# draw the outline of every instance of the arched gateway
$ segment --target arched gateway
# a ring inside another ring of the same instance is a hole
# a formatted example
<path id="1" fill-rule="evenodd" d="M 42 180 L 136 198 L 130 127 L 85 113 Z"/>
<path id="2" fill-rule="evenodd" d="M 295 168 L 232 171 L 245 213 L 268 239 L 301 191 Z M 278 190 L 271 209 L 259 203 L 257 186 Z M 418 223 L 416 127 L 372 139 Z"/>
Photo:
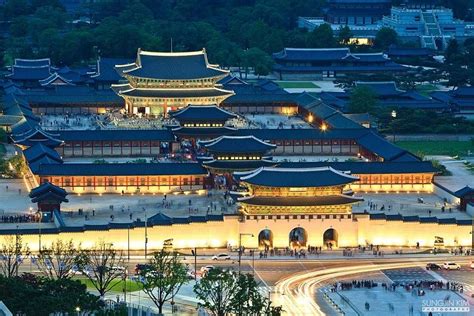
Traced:
<path id="1" fill-rule="evenodd" d="M 323 235 L 323 242 L 324 246 L 328 249 L 331 249 L 338 246 L 338 234 L 336 230 L 332 228 L 330 228 L 325 231 Z"/>
<path id="2" fill-rule="evenodd" d="M 305 229 L 301 227 L 297 227 L 290 231 L 289 238 L 289 245 L 291 249 L 296 249 L 305 248 L 307 245 L 308 236 L 306 231 Z"/>
<path id="3" fill-rule="evenodd" d="M 258 236 L 258 241 L 259 249 L 267 251 L 273 248 L 273 235 L 272 231 L 268 229 L 265 229 L 261 231 Z"/>

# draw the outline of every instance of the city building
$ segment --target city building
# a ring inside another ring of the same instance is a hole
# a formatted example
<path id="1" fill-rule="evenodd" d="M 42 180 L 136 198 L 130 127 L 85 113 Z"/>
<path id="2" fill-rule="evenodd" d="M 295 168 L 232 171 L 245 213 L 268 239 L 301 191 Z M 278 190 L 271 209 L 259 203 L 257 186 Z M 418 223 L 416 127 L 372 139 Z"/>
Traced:
<path id="1" fill-rule="evenodd" d="M 147 114 L 158 116 L 165 116 L 171 110 L 175 110 L 185 107 L 190 104 L 197 105 L 219 104 L 224 100 L 234 94 L 232 90 L 225 90 L 217 82 L 227 76 L 229 72 L 221 69 L 217 65 L 209 64 L 205 50 L 193 52 L 177 53 L 149 52 L 138 49 L 136 61 L 132 64 L 116 65 L 116 69 L 129 83 L 112 85 L 112 89 L 125 100 L 125 107 L 127 112 L 132 114 Z"/>
<path id="2" fill-rule="evenodd" d="M 43 212 L 47 212 L 51 213 L 54 211 L 60 211 L 60 205 L 64 202 L 68 202 L 68 199 L 65 197 L 69 194 L 65 190 L 48 182 L 46 182 L 35 188 L 31 189 L 29 196 L 32 202 L 38 204 L 38 211 Z"/>
<path id="3" fill-rule="evenodd" d="M 64 114 L 72 115 L 77 114 L 103 114 L 109 112 L 122 110 L 124 107 L 123 99 L 118 96 L 111 90 L 98 90 L 90 86 L 80 85 L 55 85 L 41 89 L 22 90 L 17 93 L 20 97 L 28 102 L 35 114 L 55 114 L 59 115 Z"/>
<path id="4" fill-rule="evenodd" d="M 34 173 L 38 183 L 42 184 L 48 182 L 65 189 L 69 192 L 77 194 L 88 193 L 102 194 L 103 193 L 128 194 L 161 193 L 191 191 L 199 192 L 205 188 L 205 180 L 208 175 L 208 171 L 197 162 L 183 163 L 164 162 L 166 163 L 54 163 L 42 163 Z"/>
<path id="5" fill-rule="evenodd" d="M 391 5 L 391 0 L 329 0 L 326 5 L 324 17 L 298 17 L 298 27 L 305 28 L 311 31 L 323 24 L 329 24 L 336 35 L 341 28 L 347 26 L 351 30 L 352 36 L 349 42 L 361 45 L 371 45 L 379 28 L 382 17 L 389 14 Z"/>
<path id="6" fill-rule="evenodd" d="M 456 111 L 456 109 L 447 102 L 444 102 L 432 96 L 425 96 L 414 90 L 407 91 L 398 88 L 395 82 L 362 82 L 360 81 L 355 83 L 355 87 L 365 87 L 371 90 L 374 95 L 377 99 L 378 105 L 385 108 L 403 108 L 425 110 L 439 112 L 447 112 Z M 319 97 L 325 105 L 331 108 L 336 108 L 347 113 L 352 91 L 351 87 L 343 92 L 323 92 L 318 95 Z"/>
<path id="7" fill-rule="evenodd" d="M 204 149 L 209 156 L 201 158 L 203 166 L 209 170 L 213 174 L 230 174 L 234 171 L 245 170 L 253 170 L 263 166 L 277 165 L 268 154 L 269 152 L 277 147 L 276 145 L 269 143 L 250 135 L 251 136 L 221 136 L 217 138 L 205 141 L 198 142 L 199 146 Z"/>
<path id="8" fill-rule="evenodd" d="M 285 48 L 281 51 L 273 54 L 274 64 L 273 70 L 276 76 L 281 80 L 292 80 L 299 79 L 314 80 L 323 78 L 338 77 L 356 73 L 368 75 L 386 72 L 390 72 L 394 73 L 408 71 L 407 67 L 398 64 L 392 61 L 382 53 L 351 53 L 349 48 L 324 48 L 320 49 L 306 48 Z"/>
<path id="9" fill-rule="evenodd" d="M 272 81 L 266 79 L 258 81 L 254 83 L 242 83 L 242 80 L 235 82 L 237 78 L 232 81 L 223 84 L 225 89 L 234 91 L 235 94 L 224 100 L 221 106 L 230 111 L 241 114 L 281 114 L 290 116 L 298 113 L 298 105 L 295 101 L 293 95 L 289 93 Z"/>
<path id="10" fill-rule="evenodd" d="M 382 21 L 382 26 L 394 29 L 402 41 L 411 41 L 416 43 L 420 43 L 421 47 L 425 47 L 431 49 L 435 49 L 444 50 L 447 46 L 448 41 L 452 38 L 454 38 L 461 42 L 474 35 L 467 26 L 466 22 L 454 18 L 452 10 L 440 7 L 433 8 L 429 3 L 428 6 L 424 5 L 403 7 L 392 7 L 390 15 L 384 17 Z"/>
<path id="11" fill-rule="evenodd" d="M 133 60 L 117 58 L 110 58 L 98 57 L 96 64 L 96 69 L 90 73 L 90 77 L 93 82 L 94 88 L 100 90 L 110 90 L 111 85 L 119 83 L 125 79 L 116 71 L 115 67 L 116 65 L 127 64 L 133 63 Z"/>
<path id="12" fill-rule="evenodd" d="M 262 167 L 248 172 L 238 172 L 234 173 L 241 185 L 248 189 L 244 196 L 237 199 L 240 203 L 242 213 L 246 215 L 267 215 L 318 214 L 351 214 L 351 204 L 359 202 L 364 199 L 342 192 L 348 184 L 360 180 L 356 177 L 337 171 L 331 167 L 311 168 L 282 168 Z"/>
<path id="13" fill-rule="evenodd" d="M 430 96 L 434 99 L 446 104 L 450 107 L 456 112 L 464 116 L 474 116 L 474 87 L 460 87 L 454 90 L 444 91 L 436 91 L 431 93 Z"/>
<path id="14" fill-rule="evenodd" d="M 136 156 L 141 157 L 155 157 L 178 151 L 179 147 L 174 135 L 170 130 L 166 129 L 143 130 L 139 129 L 132 130 L 119 129 L 115 130 L 70 130 L 58 131 L 58 136 L 65 144 L 55 148 L 63 157 L 132 157 Z"/>
<path id="15" fill-rule="evenodd" d="M 188 139 L 194 142 L 199 139 L 206 139 L 218 137 L 224 135 L 235 133 L 236 129 L 228 125 L 229 120 L 237 118 L 237 115 L 215 105 L 202 105 L 198 106 L 190 105 L 175 112 L 170 112 L 170 117 L 177 121 L 180 124 L 176 127 L 172 127 L 172 132 L 181 139 Z"/>
<path id="16" fill-rule="evenodd" d="M 327 4 L 325 21 L 332 24 L 345 25 L 372 25 L 381 20 L 383 16 L 388 14 L 391 6 L 391 0 L 328 0 Z"/>
<path id="17" fill-rule="evenodd" d="M 461 42 L 468 38 L 474 37 L 474 27 L 467 22 L 454 18 L 452 10 L 439 6 L 437 1 L 404 1 L 398 6 L 391 6 L 391 0 L 334 0 L 327 3 L 326 13 L 325 17 L 298 17 L 298 26 L 311 31 L 323 24 L 329 24 L 336 35 L 343 26 L 347 26 L 351 30 L 352 36 L 350 42 L 360 45 L 371 45 L 378 31 L 383 27 L 389 27 L 396 31 L 401 41 L 414 43 L 422 48 L 437 50 L 444 50 L 447 46 L 449 39 L 454 38 Z"/>
<path id="18" fill-rule="evenodd" d="M 52 75 L 54 71 L 51 67 L 51 62 L 49 58 L 43 59 L 15 59 L 14 63 L 11 67 L 11 73 L 6 75 L 6 78 L 9 79 L 16 84 L 25 88 L 32 88 L 41 86 L 40 81 L 48 78 Z"/>

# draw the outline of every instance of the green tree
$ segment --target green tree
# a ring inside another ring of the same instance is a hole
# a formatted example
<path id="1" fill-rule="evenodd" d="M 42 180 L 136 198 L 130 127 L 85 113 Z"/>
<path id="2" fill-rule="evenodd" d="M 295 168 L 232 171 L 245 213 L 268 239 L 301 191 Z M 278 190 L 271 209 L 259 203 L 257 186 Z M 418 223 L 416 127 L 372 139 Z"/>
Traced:
<path id="1" fill-rule="evenodd" d="M 470 74 L 469 69 L 458 63 L 450 63 L 445 66 L 445 68 L 447 75 L 448 82 L 446 84 L 454 89 L 458 87 L 464 86 L 469 82 Z"/>
<path id="2" fill-rule="evenodd" d="M 246 70 L 246 75 L 247 75 L 249 67 L 254 69 L 254 73 L 258 76 L 263 75 L 268 75 L 272 69 L 273 61 L 265 52 L 258 48 L 252 48 L 243 52 L 242 56 L 243 60 L 243 64 Z"/>
<path id="3" fill-rule="evenodd" d="M 450 39 L 448 43 L 448 45 L 445 51 L 445 62 L 448 63 L 454 63 L 459 61 L 460 55 L 460 51 L 458 41 L 455 39 Z"/>
<path id="4" fill-rule="evenodd" d="M 52 243 L 50 247 L 43 247 L 40 251 L 36 259 L 36 264 L 39 269 L 47 278 L 54 279 L 68 279 L 74 276 L 73 271 L 76 265 L 77 258 L 79 254 L 79 250 L 73 244 L 72 240 L 65 242 L 59 239 Z"/>
<path id="5" fill-rule="evenodd" d="M 10 278 L 18 274 L 18 270 L 20 266 L 23 262 L 24 257 L 28 256 L 30 252 L 28 246 L 23 244 L 22 240 L 21 235 L 17 234 L 16 236 L 5 236 L 4 241 L 0 247 L 0 273 L 6 277 Z"/>
<path id="6" fill-rule="evenodd" d="M 234 311 L 234 307 L 235 302 L 234 298 L 237 291 L 237 285 L 238 277 L 235 272 L 220 269 L 220 267 L 209 271 L 204 278 L 194 285 L 194 291 L 198 299 L 203 302 L 198 304 L 208 310 L 213 316 L 224 316 L 230 314 Z"/>
<path id="7" fill-rule="evenodd" d="M 232 304 L 234 307 L 234 312 L 238 315 L 246 314 L 255 315 L 259 315 L 266 314 L 270 309 L 270 303 L 267 298 L 260 293 L 258 284 L 252 274 L 242 274 L 238 276 L 237 282 L 237 286 L 235 294 L 232 299 Z"/>
<path id="8" fill-rule="evenodd" d="M 94 287 L 99 293 L 101 297 L 114 288 L 119 282 L 111 283 L 116 279 L 123 276 L 124 272 L 120 270 L 123 266 L 124 260 L 121 252 L 114 249 L 112 244 L 101 241 L 91 248 L 86 250 L 82 250 L 77 258 L 76 262 L 78 269 L 84 273 L 90 281 Z"/>
<path id="9" fill-rule="evenodd" d="M 5 130 L 4 129 L 0 129 L 0 143 L 5 143 L 7 140 L 7 134 Z"/>
<path id="10" fill-rule="evenodd" d="M 27 273 L 23 273 L 20 277 L 12 277 L 8 278 L 0 275 L 0 292 L 2 295 L 2 300 L 15 315 L 30 315 L 47 316 L 53 314 L 63 314 L 67 313 L 70 315 L 76 314 L 76 307 L 80 308 L 83 313 L 100 311 L 102 304 L 98 297 L 87 292 L 86 286 L 77 280 L 57 279 L 53 280 Z"/>
<path id="11" fill-rule="evenodd" d="M 17 177 L 19 178 L 24 176 L 22 175 L 26 175 L 29 169 L 27 165 L 23 156 L 21 155 L 17 155 L 8 159 L 8 163 L 11 165 L 13 170 L 9 171 L 13 174 L 12 175 Z"/>
<path id="12" fill-rule="evenodd" d="M 178 253 L 174 252 L 168 252 L 162 249 L 160 252 L 156 252 L 150 260 L 150 268 L 142 271 L 141 275 L 144 279 L 143 284 L 143 290 L 158 308 L 160 314 L 162 314 L 163 307 L 166 302 L 172 301 L 182 285 L 188 281 L 187 276 L 187 269 L 180 258 Z"/>
<path id="13" fill-rule="evenodd" d="M 324 23 L 319 26 L 309 33 L 307 40 L 307 46 L 313 48 L 322 48 L 333 47 L 337 46 L 334 36 L 334 32 L 329 24 Z"/>
<path id="14" fill-rule="evenodd" d="M 377 99 L 375 94 L 372 89 L 366 86 L 356 86 L 351 92 L 349 104 L 349 113 L 373 113 L 377 104 Z"/>
<path id="15" fill-rule="evenodd" d="M 395 46 L 398 42 L 398 35 L 395 30 L 392 29 L 387 27 L 382 27 L 376 34 L 375 40 L 374 41 L 374 45 L 376 48 L 386 50 L 389 46 L 395 44 Z"/>
<path id="16" fill-rule="evenodd" d="M 346 25 L 340 27 L 338 33 L 338 41 L 340 44 L 347 45 L 350 43 L 350 40 L 353 36 L 353 34 L 349 27 Z"/>

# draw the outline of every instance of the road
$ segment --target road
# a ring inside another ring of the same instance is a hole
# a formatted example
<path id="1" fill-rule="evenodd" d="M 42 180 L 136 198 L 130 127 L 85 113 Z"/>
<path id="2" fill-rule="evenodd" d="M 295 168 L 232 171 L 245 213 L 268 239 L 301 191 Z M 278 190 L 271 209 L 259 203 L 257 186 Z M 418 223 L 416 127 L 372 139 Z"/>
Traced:
<path id="1" fill-rule="evenodd" d="M 372 258 L 338 257 L 319 259 L 314 258 L 298 260 L 290 257 L 283 257 L 268 259 L 253 259 L 246 256 L 242 259 L 241 271 L 255 274 L 256 278 L 261 281 L 262 286 L 269 292 L 274 305 L 282 305 L 286 315 L 325 315 L 331 312 L 326 304 L 319 299 L 316 294 L 318 289 L 341 280 L 368 279 L 380 281 L 406 282 L 417 280 L 432 280 L 436 279 L 462 283 L 468 292 L 474 292 L 474 274 L 468 265 L 474 258 L 461 256 L 429 256 L 419 257 L 406 255 L 388 258 Z M 211 260 L 209 256 L 199 256 L 197 262 L 196 269 L 199 273 L 201 267 L 208 265 L 225 268 L 238 269 L 238 260 L 234 255 L 231 260 L 219 261 Z M 447 261 L 452 261 L 462 264 L 463 268 L 459 271 L 443 271 L 427 272 L 425 268 L 426 262 L 434 262 L 441 263 Z M 147 262 L 143 257 L 132 257 L 126 264 L 129 273 L 133 274 L 135 264 Z M 20 272 L 35 272 L 27 262 L 21 267 Z M 185 262 L 194 271 L 194 257 L 187 256 Z M 130 301 L 146 303 L 143 299 L 130 297 Z M 186 299 L 187 295 L 192 295 L 192 291 L 184 295 L 183 300 L 191 302 L 193 298 Z M 437 277 L 433 277 L 434 272 Z"/>
<path id="2" fill-rule="evenodd" d="M 285 278 L 277 282 L 272 295 L 272 299 L 276 305 L 282 305 L 285 312 L 290 315 L 325 315 L 328 313 L 316 302 L 316 293 L 317 289 L 325 285 L 350 277 L 358 277 L 376 272 L 394 269 L 411 269 L 415 267 L 424 268 L 427 262 L 441 262 L 443 261 L 430 259 L 414 260 L 408 258 L 404 260 L 396 259 L 391 259 L 379 260 L 370 262 L 358 260 L 350 260 L 350 266 L 347 265 L 298 273 Z M 456 279 L 464 284 L 466 288 L 472 290 L 473 283 L 472 276 L 467 283 L 465 277 L 473 273 L 465 268 L 456 274 Z M 465 266 L 471 261 L 461 257 L 455 261 Z M 450 275 L 456 271 L 442 271 L 443 274 L 451 280 Z M 464 273 L 463 279 L 459 279 L 460 273 Z M 412 279 L 425 280 L 427 278 L 414 278 Z"/>

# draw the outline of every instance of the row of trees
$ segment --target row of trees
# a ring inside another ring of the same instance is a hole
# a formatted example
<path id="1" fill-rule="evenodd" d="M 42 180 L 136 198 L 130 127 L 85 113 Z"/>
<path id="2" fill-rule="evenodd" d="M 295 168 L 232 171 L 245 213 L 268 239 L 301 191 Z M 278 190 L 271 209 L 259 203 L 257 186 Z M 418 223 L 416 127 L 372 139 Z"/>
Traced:
<path id="1" fill-rule="evenodd" d="M 67 242 L 60 240 L 55 241 L 48 247 L 43 247 L 37 256 L 32 256 L 27 246 L 22 243 L 21 235 L 6 237 L 0 249 L 0 289 L 16 286 L 25 288 L 18 295 L 2 296 L 6 304 L 15 312 L 29 313 L 31 306 L 28 302 L 37 303 L 36 299 L 32 301 L 24 300 L 24 296 L 30 295 L 32 290 L 39 292 L 34 295 L 41 298 L 54 292 L 53 301 L 44 314 L 55 312 L 70 312 L 72 308 L 79 307 L 84 311 L 94 311 L 101 308 L 101 301 L 87 293 L 85 285 L 72 279 L 78 272 L 85 276 L 102 298 L 127 278 L 122 252 L 114 249 L 112 244 L 100 242 L 90 249 L 76 248 L 72 241 Z M 260 315 L 280 315 L 281 308 L 271 306 L 271 302 L 259 292 L 259 286 L 252 275 L 216 269 L 210 271 L 201 281 L 195 284 L 194 291 L 201 301 L 201 305 L 214 315 L 225 315 L 229 313 Z M 153 255 L 145 269 L 141 269 L 139 277 L 142 289 L 162 313 L 164 305 L 169 301 L 173 304 L 175 296 L 183 285 L 189 281 L 187 267 L 178 253 L 161 250 Z M 19 275 L 19 268 L 28 256 L 43 276 L 39 277 L 29 274 Z M 64 303 L 54 301 L 59 297 L 63 298 L 67 295 L 75 296 L 70 302 Z M 69 293 L 61 294 L 63 290 Z"/>
<path id="2" fill-rule="evenodd" d="M 455 116 L 451 113 L 438 113 L 431 111 L 415 109 L 388 107 L 381 107 L 378 102 L 377 97 L 369 87 L 365 86 L 359 86 L 352 89 L 348 107 L 349 113 L 371 113 L 377 120 L 379 125 L 379 129 L 383 132 L 406 134 L 415 133 L 440 133 L 444 134 L 465 133 L 474 133 L 474 123 L 464 117 L 460 117 Z M 393 109 L 397 111 L 397 117 L 393 119 L 392 114 Z"/>
<path id="3" fill-rule="evenodd" d="M 99 56 L 133 58 L 138 46 L 146 50 L 170 51 L 172 42 L 174 51 L 198 50 L 206 46 L 211 62 L 227 66 L 253 67 L 257 74 L 266 75 L 271 69 L 271 54 L 280 50 L 284 47 L 336 47 L 348 44 L 352 34 L 349 28 L 343 27 L 336 36 L 328 24 L 324 24 L 310 33 L 296 26 L 297 16 L 321 16 L 324 0 L 298 1 L 288 0 L 274 1 L 256 0 L 212 1 L 183 0 L 177 1 L 168 0 L 157 3 L 153 1 L 143 0 L 126 1 L 114 0 L 93 1 L 83 8 L 90 20 L 86 23 L 72 23 L 73 17 L 68 15 L 58 0 L 37 0 L 31 5 L 25 0 L 9 0 L 0 15 L 6 21 L 10 21 L 10 36 L 3 39 L 0 43 L 5 51 L 4 60 L 5 64 L 11 64 L 14 57 L 51 57 L 56 65 L 71 65 L 91 62 Z M 396 41 L 396 35 L 392 30 L 382 29 L 376 39 L 376 49 L 382 49 Z"/>

